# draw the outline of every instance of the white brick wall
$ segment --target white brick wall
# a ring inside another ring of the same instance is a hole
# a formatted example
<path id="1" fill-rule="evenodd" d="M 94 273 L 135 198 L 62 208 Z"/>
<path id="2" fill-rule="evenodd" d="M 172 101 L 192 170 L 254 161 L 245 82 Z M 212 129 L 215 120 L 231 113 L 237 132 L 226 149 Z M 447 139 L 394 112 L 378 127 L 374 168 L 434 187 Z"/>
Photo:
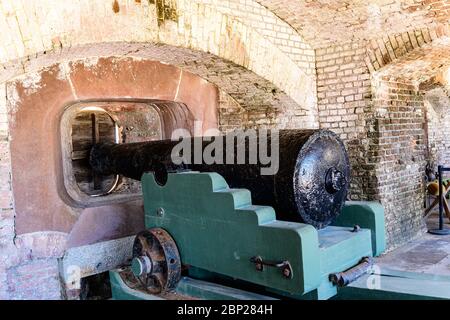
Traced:
<path id="1" fill-rule="evenodd" d="M 7 111 L 6 90 L 6 85 L 1 83 L 0 84 L 0 137 L 6 137 L 8 134 L 8 130 Z"/>
<path id="2" fill-rule="evenodd" d="M 305 0 L 256 0 L 256 2 L 261 3 L 300 32 L 304 39 L 315 48 L 324 48 L 343 43 L 378 38 L 392 34 L 393 32 L 400 33 L 425 27 L 436 26 L 440 24 L 448 24 L 450 16 L 449 0 L 354 0 L 350 1 L 332 0 L 323 1 Z"/>
<path id="3" fill-rule="evenodd" d="M 53 50 L 58 51 L 88 43 L 125 41 L 130 42 L 160 42 L 213 53 L 220 57 L 234 62 L 252 71 L 273 83 L 295 101 L 301 109 L 309 110 L 308 119 L 309 126 L 317 126 L 316 94 L 315 81 L 314 52 L 291 27 L 254 1 L 183 0 L 174 0 L 170 2 L 176 11 L 177 17 L 176 22 L 166 18 L 163 24 L 158 24 L 156 6 L 146 1 L 119 0 L 119 12 L 115 13 L 112 7 L 112 2 L 103 0 L 75 0 L 68 2 L 52 0 L 5 0 L 1 2 L 0 23 L 7 31 L 1 34 L 0 64 L 25 56 L 33 56 L 37 53 Z"/>
<path id="4" fill-rule="evenodd" d="M 229 16 L 233 16 L 245 24 L 251 27 L 274 44 L 287 55 L 307 74 L 315 74 L 315 66 L 314 59 L 315 55 L 314 51 L 292 27 L 264 7 L 259 4 L 255 1 L 247 0 L 196 0 L 200 3 L 214 5 L 220 12 Z"/>

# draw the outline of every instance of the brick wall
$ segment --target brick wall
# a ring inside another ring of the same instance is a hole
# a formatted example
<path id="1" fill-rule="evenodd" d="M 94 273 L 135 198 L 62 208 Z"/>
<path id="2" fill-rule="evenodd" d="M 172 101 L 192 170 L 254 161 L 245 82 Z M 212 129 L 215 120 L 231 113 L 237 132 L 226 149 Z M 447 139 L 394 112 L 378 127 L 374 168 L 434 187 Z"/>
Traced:
<path id="1" fill-rule="evenodd" d="M 33 299 L 58 300 L 63 298 L 64 293 L 61 286 L 59 275 L 58 259 L 62 257 L 65 249 L 66 241 L 66 234 L 57 232 L 39 232 L 37 233 L 22 235 L 15 238 L 14 245 L 11 238 L 8 242 L 0 244 L 1 251 L 0 256 L 0 299 Z"/>
<path id="2" fill-rule="evenodd" d="M 12 200 L 10 196 L 10 191 L 11 191 L 9 183 L 10 182 L 9 149 L 8 124 L 6 104 L 6 88 L 4 84 L 0 86 L 0 173 L 1 181 L 4 182 L 0 187 L 0 210 L 4 211 L 8 211 L 12 209 Z"/>
<path id="3" fill-rule="evenodd" d="M 359 45 L 346 46 L 339 46 L 320 51 L 324 54 L 318 55 L 318 102 L 321 127 L 328 128 L 339 134 L 346 144 L 352 167 L 352 177 L 349 198 L 357 200 L 380 200 L 385 209 L 388 247 L 392 249 L 415 237 L 425 229 L 422 218 L 424 189 L 423 180 L 425 157 L 424 107 L 422 94 L 417 92 L 412 85 L 408 86 L 401 83 L 372 83 L 368 68 L 361 60 L 366 55 Z M 344 56 L 348 56 L 346 64 L 341 62 Z"/>
<path id="4" fill-rule="evenodd" d="M 424 97 L 425 101 L 425 113 L 427 140 L 428 155 L 427 156 L 431 167 L 435 172 L 438 165 L 450 166 L 450 125 L 449 127 L 450 119 L 449 107 L 450 105 L 450 96 L 446 88 L 438 87 L 427 92 Z"/>
<path id="5" fill-rule="evenodd" d="M 375 93 L 373 99 L 373 121 L 375 134 L 370 139 L 371 148 L 369 161 L 374 163 L 377 181 L 377 194 L 385 209 L 385 216 L 388 247 L 393 248 L 415 237 L 424 230 L 423 212 L 424 196 L 424 176 L 426 160 L 426 139 L 424 127 L 424 111 L 423 94 L 414 85 L 381 79 L 377 79 L 373 84 Z"/>
<path id="6" fill-rule="evenodd" d="M 242 127 L 242 124 L 247 123 L 248 114 L 242 106 L 230 96 L 223 91 L 219 91 L 219 130 L 222 132 L 229 132 L 235 129 Z"/>
<path id="7" fill-rule="evenodd" d="M 306 74 L 310 75 L 315 74 L 315 53 L 311 46 L 288 24 L 273 13 L 262 6 L 255 1 L 229 0 L 196 0 L 202 3 L 212 5 L 219 11 L 229 16 L 233 16 L 251 27 L 275 45 L 295 62 Z"/>
<path id="8" fill-rule="evenodd" d="M 314 64 L 313 49 L 304 50 L 297 54 L 297 62 L 300 56 L 304 56 L 304 60 L 312 60 L 306 67 L 291 59 L 292 55 L 287 55 L 285 46 L 284 51 L 271 41 L 271 38 L 264 35 L 264 30 L 259 26 L 253 27 L 250 19 L 244 19 L 239 12 L 233 8 L 237 6 L 236 1 L 221 2 L 219 7 L 192 1 L 177 1 L 176 6 L 178 15 L 175 21 L 169 19 L 165 20 L 165 24 L 160 27 L 157 39 L 162 42 L 208 52 L 233 62 L 257 74 L 273 83 L 278 89 L 283 91 L 300 106 L 295 110 L 288 108 L 282 108 L 283 104 L 280 100 L 280 111 L 273 110 L 272 114 L 277 113 L 284 116 L 277 125 L 283 127 L 317 127 L 316 91 L 315 76 L 312 71 Z M 245 13 L 254 9 L 254 2 L 248 1 L 245 6 L 240 4 Z M 256 108 L 257 116 L 268 118 L 265 105 L 261 105 L 262 113 Z M 233 15 L 223 14 L 226 3 L 232 8 L 227 10 Z M 268 24 L 265 28 L 269 29 L 276 26 Z M 260 6 L 260 14 L 265 9 Z M 236 77 L 234 81 L 239 82 L 240 78 Z M 204 29 L 199 32 L 199 25 Z"/>
<path id="9" fill-rule="evenodd" d="M 450 66 L 447 66 L 435 77 L 435 87 L 430 88 L 424 95 L 426 111 L 426 121 L 429 158 L 433 169 L 436 170 L 437 165 L 441 164 L 446 166 L 450 166 L 450 128 L 448 125 L 450 118 L 449 108 L 450 104 Z"/>
<path id="10" fill-rule="evenodd" d="M 58 262 L 56 259 L 44 259 L 46 260 L 31 261 L 21 265 L 9 271 L 7 275 L 7 283 L 9 294 L 9 299 L 18 300 L 28 299 L 37 300 L 59 300 L 62 296 L 60 281 L 59 277 Z"/>
<path id="11" fill-rule="evenodd" d="M 346 143 L 352 167 L 352 174 L 350 199 L 371 199 L 373 194 L 368 175 L 371 174 L 365 160 L 368 142 L 367 137 L 367 127 L 366 120 L 367 104 L 371 96 L 371 85 L 369 71 L 364 61 L 366 54 L 365 43 L 355 43 L 335 46 L 317 50 L 317 76 L 319 120 L 321 128 L 329 129 L 337 133 Z"/>
<path id="12" fill-rule="evenodd" d="M 442 107 L 442 102 L 434 100 L 437 90 L 440 98 L 448 100 L 448 92 L 443 89 L 446 71 L 450 65 L 448 54 L 450 47 L 450 39 L 443 37 L 428 44 L 424 44 L 372 74 L 372 94 L 371 111 L 368 115 L 373 126 L 373 134 L 370 140 L 370 156 L 375 165 L 377 192 L 386 210 L 386 227 L 388 239 L 388 245 L 392 248 L 424 232 L 423 210 L 425 189 L 424 180 L 425 166 L 428 161 L 433 162 L 445 155 L 440 153 L 443 149 L 439 150 L 445 142 L 442 133 L 435 130 L 447 130 L 440 123 L 439 107 Z M 447 112 L 441 110 L 441 115 Z"/>
<path id="13" fill-rule="evenodd" d="M 329 47 L 317 50 L 318 104 L 320 126 L 335 131 L 346 143 L 352 166 L 352 174 L 350 199 L 380 200 L 385 208 L 388 246 L 391 250 L 423 232 L 424 224 L 422 219 L 424 190 L 423 179 L 425 165 L 429 159 L 433 164 L 447 157 L 447 137 L 445 125 L 446 109 L 442 110 L 442 106 L 448 104 L 448 84 L 443 83 L 448 77 L 442 73 L 450 63 L 447 53 L 448 49 L 447 28 L 442 28 L 437 31 L 432 29 L 424 29 L 391 36 L 368 42 L 364 41 Z M 432 93 L 440 89 L 440 99 Z"/>
<path id="14" fill-rule="evenodd" d="M 6 113 L 6 89 L 5 85 L 0 85 L 0 299 L 7 299 L 9 296 L 8 286 L 6 285 L 7 281 L 7 271 L 6 271 L 10 264 L 9 254 L 15 254 L 14 246 L 12 244 L 14 236 L 14 214 L 12 198 L 10 175 L 10 163 L 8 129 Z"/>

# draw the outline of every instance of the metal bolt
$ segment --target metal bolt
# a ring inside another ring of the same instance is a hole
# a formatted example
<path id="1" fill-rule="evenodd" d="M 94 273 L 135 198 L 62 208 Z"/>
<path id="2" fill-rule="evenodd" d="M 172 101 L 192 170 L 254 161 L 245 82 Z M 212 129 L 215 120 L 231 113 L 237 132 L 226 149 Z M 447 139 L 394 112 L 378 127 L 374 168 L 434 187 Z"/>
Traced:
<path id="1" fill-rule="evenodd" d="M 263 269 L 264 267 L 262 258 L 258 256 L 254 257 L 253 257 L 249 260 L 255 264 L 255 267 L 257 271 L 263 271 Z"/>
<path id="2" fill-rule="evenodd" d="M 161 207 L 157 209 L 156 212 L 157 216 L 162 217 L 164 215 L 165 211 L 162 207 Z"/>
<path id="3" fill-rule="evenodd" d="M 290 264 L 287 262 L 285 262 L 285 264 L 282 270 L 282 273 L 285 278 L 291 279 L 292 277 L 292 270 Z"/>
<path id="4" fill-rule="evenodd" d="M 255 266 L 256 270 L 259 271 L 263 271 L 263 264 L 261 263 L 256 263 Z"/>

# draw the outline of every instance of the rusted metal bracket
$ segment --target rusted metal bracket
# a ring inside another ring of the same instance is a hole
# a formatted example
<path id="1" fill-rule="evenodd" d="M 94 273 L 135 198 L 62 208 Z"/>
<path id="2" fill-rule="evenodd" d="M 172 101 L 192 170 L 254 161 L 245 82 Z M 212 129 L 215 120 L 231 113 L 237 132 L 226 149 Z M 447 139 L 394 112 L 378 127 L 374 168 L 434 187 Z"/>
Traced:
<path id="1" fill-rule="evenodd" d="M 373 264 L 373 257 L 365 257 L 355 266 L 345 271 L 338 273 L 330 274 L 329 279 L 333 284 L 342 287 L 346 286 L 360 277 L 365 274 L 369 272 Z"/>
<path id="2" fill-rule="evenodd" d="M 255 264 L 255 266 L 256 270 L 261 272 L 264 271 L 264 266 L 277 268 L 281 270 L 283 276 L 288 279 L 292 279 L 293 275 L 292 267 L 291 266 L 289 262 L 290 261 L 279 261 L 267 260 L 263 260 L 261 256 L 255 256 L 251 258 L 250 257 L 250 261 Z"/>

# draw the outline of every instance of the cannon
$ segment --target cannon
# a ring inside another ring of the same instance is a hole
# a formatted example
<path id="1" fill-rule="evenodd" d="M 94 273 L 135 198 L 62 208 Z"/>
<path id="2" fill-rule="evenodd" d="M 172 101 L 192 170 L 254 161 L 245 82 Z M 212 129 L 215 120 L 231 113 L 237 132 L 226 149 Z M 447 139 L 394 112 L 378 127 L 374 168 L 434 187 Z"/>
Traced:
<path id="1" fill-rule="evenodd" d="M 281 130 L 276 132 L 260 131 L 254 135 L 243 136 L 233 133 L 225 137 L 212 137 L 209 141 L 201 138 L 190 138 L 185 141 L 191 150 L 196 150 L 202 154 L 221 138 L 222 142 L 219 146 L 222 157 L 220 163 L 207 163 L 203 157 L 196 161 L 194 152 L 185 158 L 183 163 L 174 163 L 172 152 L 180 142 L 169 140 L 124 144 L 103 143 L 95 145 L 91 151 L 90 162 L 94 171 L 100 175 L 119 174 L 131 178 L 140 180 L 144 172 L 154 172 L 156 180 L 163 185 L 167 179 L 167 172 L 181 172 L 187 170 L 203 172 L 215 172 L 223 176 L 231 188 L 245 188 L 250 190 L 254 204 L 271 206 L 275 209 L 278 220 L 308 223 L 319 229 L 326 227 L 338 216 L 346 199 L 350 177 L 350 167 L 346 149 L 337 135 L 327 130 Z M 271 151 L 270 158 L 277 162 L 277 171 L 270 172 L 267 161 L 255 156 L 265 147 Z M 268 173 L 264 175 L 264 168 Z"/>
<path id="2" fill-rule="evenodd" d="M 104 143 L 95 145 L 91 150 L 90 163 L 95 173 L 101 175 L 118 174 L 141 181 L 145 212 L 146 229 L 136 235 L 132 250 L 132 259 L 129 266 L 110 271 L 113 299 L 175 299 L 184 298 L 229 299 L 270 299 L 282 297 L 293 299 L 327 299 L 336 295 L 339 287 L 347 284 L 366 273 L 370 265 L 370 257 L 379 255 L 384 249 L 384 211 L 380 204 L 368 202 L 346 202 L 350 176 L 349 160 L 343 142 L 333 133 L 326 130 L 282 130 L 278 132 L 261 130 L 253 135 L 242 132 L 207 138 L 202 137 L 123 144 Z"/>

